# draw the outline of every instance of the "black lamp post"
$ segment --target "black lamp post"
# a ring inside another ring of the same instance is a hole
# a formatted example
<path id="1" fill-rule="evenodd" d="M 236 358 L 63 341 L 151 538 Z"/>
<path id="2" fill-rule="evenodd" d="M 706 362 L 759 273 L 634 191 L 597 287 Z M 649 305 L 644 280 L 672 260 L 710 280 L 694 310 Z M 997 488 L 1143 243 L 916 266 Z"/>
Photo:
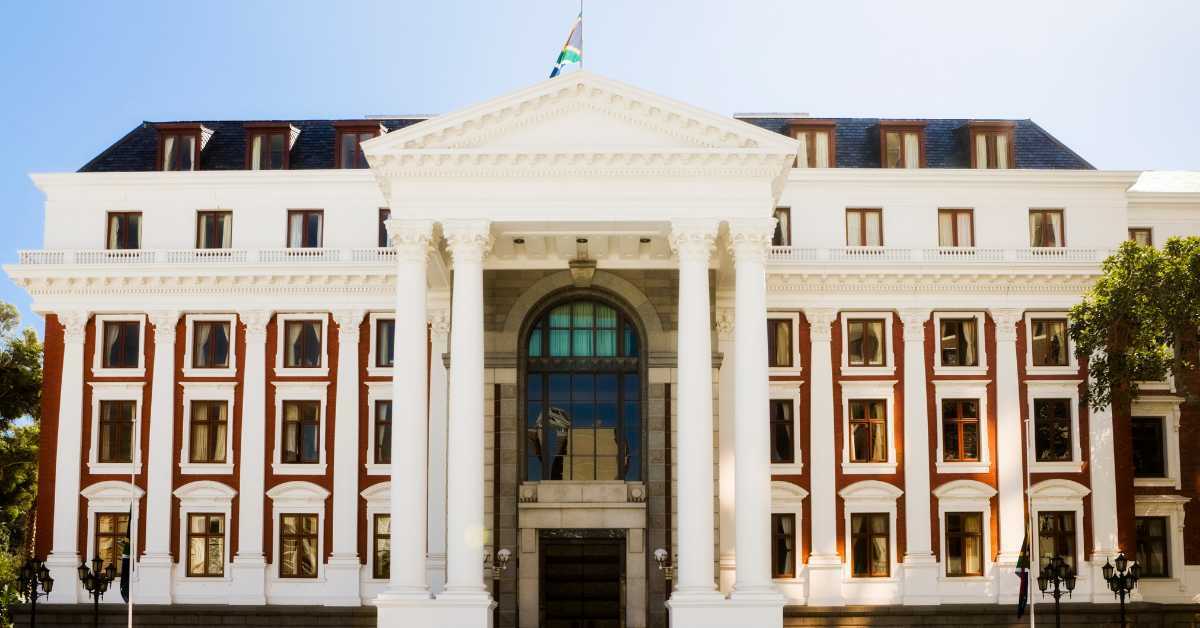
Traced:
<path id="1" fill-rule="evenodd" d="M 93 624 L 94 628 L 98 628 L 99 614 L 99 602 L 117 575 L 114 563 L 110 563 L 105 567 L 102 558 L 96 557 L 91 560 L 91 567 L 89 568 L 86 562 L 82 562 L 77 569 L 81 582 L 93 600 L 93 608 L 94 617 Z"/>
<path id="2" fill-rule="evenodd" d="M 1055 628 L 1061 627 L 1060 612 L 1060 599 L 1065 595 L 1069 597 L 1076 584 L 1076 575 L 1069 564 L 1060 556 L 1056 555 L 1048 560 L 1043 564 L 1037 579 L 1038 586 L 1044 597 L 1048 594 L 1053 597 L 1055 604 Z"/>
<path id="3" fill-rule="evenodd" d="M 36 610 L 37 600 L 41 597 L 48 597 L 52 590 L 54 581 L 43 561 L 31 557 L 23 565 L 18 575 L 21 594 L 31 606 L 30 615 L 30 628 L 36 627 Z"/>
<path id="4" fill-rule="evenodd" d="M 1140 567 L 1135 561 L 1131 566 L 1122 552 L 1115 560 L 1115 567 L 1107 561 L 1102 569 L 1103 575 L 1115 597 L 1119 597 L 1120 605 L 1121 628 L 1126 628 L 1126 614 L 1125 607 L 1126 599 L 1131 593 L 1140 578 Z"/>

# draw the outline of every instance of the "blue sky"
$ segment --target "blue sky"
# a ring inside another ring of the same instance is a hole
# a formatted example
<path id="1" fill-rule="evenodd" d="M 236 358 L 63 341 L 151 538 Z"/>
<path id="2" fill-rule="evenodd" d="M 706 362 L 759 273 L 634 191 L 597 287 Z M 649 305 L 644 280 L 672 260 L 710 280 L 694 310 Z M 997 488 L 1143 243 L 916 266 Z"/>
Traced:
<path id="1" fill-rule="evenodd" d="M 584 58 L 588 69 L 717 112 L 808 112 L 819 116 L 1032 118 L 1101 169 L 1200 169 L 1200 80 L 1200 2 L 1185 0 L 1128 1 L 1006 0 L 1002 4 L 964 1 L 591 0 L 585 8 Z M 0 262 L 14 263 L 17 250 L 42 246 L 42 197 L 27 178 L 30 172 L 73 171 L 143 120 L 350 117 L 375 114 L 424 114 L 450 111 L 545 79 L 578 9 L 577 0 L 406 1 L 208 0 L 203 2 L 12 0 L 0 3 L 6 33 L 0 40 L 0 72 L 7 97 L 0 100 L 0 206 L 9 219 L 0 233 Z M 24 292 L 2 277 L 0 299 L 20 305 L 27 324 L 42 328 Z"/>

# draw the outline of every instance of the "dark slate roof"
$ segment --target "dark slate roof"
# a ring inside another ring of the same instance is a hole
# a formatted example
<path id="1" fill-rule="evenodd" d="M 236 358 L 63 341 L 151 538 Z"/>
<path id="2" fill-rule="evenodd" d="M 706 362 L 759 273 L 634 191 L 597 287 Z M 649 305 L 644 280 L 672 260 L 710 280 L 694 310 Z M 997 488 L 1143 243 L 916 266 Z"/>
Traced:
<path id="1" fill-rule="evenodd" d="M 289 157 L 289 169 L 332 169 L 334 164 L 335 124 L 339 122 L 381 123 L 389 132 L 419 122 L 420 118 L 358 120 L 296 120 L 254 121 L 294 125 L 300 131 Z M 1034 169 L 1095 169 L 1092 165 L 1030 120 L 1015 120 L 1014 141 L 1016 167 Z M 79 172 L 121 172 L 152 171 L 156 169 L 158 134 L 156 123 L 144 122 L 81 168 Z M 844 168 L 880 168 L 879 141 L 879 118 L 833 118 L 837 125 L 837 166 Z M 968 168 L 970 163 L 966 128 L 968 119 L 925 119 L 926 159 L 928 168 Z M 199 170 L 237 170 L 245 168 L 246 121 L 190 121 L 176 124 L 201 124 L 214 132 L 201 153 Z M 787 133 L 791 117 L 738 117 L 743 121 L 774 132 Z"/>
<path id="2" fill-rule="evenodd" d="M 1094 169 L 1094 167 L 1031 120 L 1005 120 L 1015 124 L 1014 137 L 1015 167 L 1027 169 Z M 836 166 L 842 168 L 881 168 L 879 133 L 880 118 L 830 118 L 836 125 Z M 926 167 L 931 168 L 970 168 L 967 126 L 969 119 L 923 119 L 912 121 L 925 123 Z M 737 119 L 773 131 L 787 135 L 790 123 L 794 120 L 802 121 L 806 118 L 772 117 L 747 117 Z"/>

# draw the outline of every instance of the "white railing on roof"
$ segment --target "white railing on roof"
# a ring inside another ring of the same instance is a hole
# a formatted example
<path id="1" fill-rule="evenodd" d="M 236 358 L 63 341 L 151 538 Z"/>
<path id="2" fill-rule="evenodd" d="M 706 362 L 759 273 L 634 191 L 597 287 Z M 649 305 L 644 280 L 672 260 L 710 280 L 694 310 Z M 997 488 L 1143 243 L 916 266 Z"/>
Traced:
<path id="1" fill-rule="evenodd" d="M 263 249 L 258 252 L 258 261 L 262 263 L 304 263 L 337 262 L 342 260 L 341 250 L 329 248 L 285 248 L 281 249 Z"/>
<path id="2" fill-rule="evenodd" d="M 151 264 L 157 261 L 156 250 L 128 249 L 120 250 L 94 250 L 74 251 L 74 264 Z"/>
<path id="3" fill-rule="evenodd" d="M 352 249 L 350 252 L 350 261 L 355 262 L 364 262 L 377 263 L 394 262 L 396 257 L 395 249 L 388 247 L 379 247 L 375 248 L 366 248 Z"/>
<path id="4" fill-rule="evenodd" d="M 162 261 L 173 264 L 189 263 L 202 264 L 222 264 L 245 263 L 249 258 L 249 251 L 240 249 L 193 249 L 191 250 L 170 250 L 164 251 L 165 257 Z"/>
<path id="5" fill-rule="evenodd" d="M 19 252 L 20 265 L 73 265 L 164 264 L 220 265 L 235 264 L 348 263 L 377 264 L 392 263 L 395 259 L 395 250 L 387 247 L 345 249 L 327 248 L 237 249 L 194 249 L 172 250 L 135 249 L 125 250 L 24 250 Z"/>
<path id="6" fill-rule="evenodd" d="M 774 246 L 769 249 L 769 261 L 775 263 L 786 263 L 915 264 L 1037 263 L 1099 263 L 1112 252 L 1106 249 L 1053 248 L 1036 248 L 1014 249 L 963 247 L 939 247 L 914 249 L 885 247 L 804 248 L 800 247 Z"/>

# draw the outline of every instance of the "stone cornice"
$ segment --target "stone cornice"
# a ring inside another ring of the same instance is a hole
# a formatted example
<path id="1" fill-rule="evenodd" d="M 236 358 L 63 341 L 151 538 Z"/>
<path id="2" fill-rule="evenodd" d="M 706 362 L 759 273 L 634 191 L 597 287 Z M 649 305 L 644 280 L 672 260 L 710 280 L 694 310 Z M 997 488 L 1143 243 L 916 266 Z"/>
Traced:
<path id="1" fill-rule="evenodd" d="M 997 273 L 957 274 L 879 272 L 847 274 L 789 274 L 773 273 L 768 276 L 767 286 L 768 294 L 965 294 L 988 295 L 1030 294 L 1081 296 L 1097 278 L 1095 274 L 1061 274 L 1049 273 L 1034 275 Z"/>
<path id="2" fill-rule="evenodd" d="M 1097 188 L 1110 187 L 1127 190 L 1136 182 L 1140 173 L 1136 171 L 1067 170 L 1035 170 L 1021 169 L 999 170 L 971 169 L 908 169 L 852 168 L 800 169 L 792 168 L 787 175 L 788 183 L 841 183 L 858 185 L 879 183 L 891 186 L 907 184 L 920 185 L 962 185 L 966 186 L 995 185 L 1021 186 L 1034 184 L 1038 185 Z"/>

